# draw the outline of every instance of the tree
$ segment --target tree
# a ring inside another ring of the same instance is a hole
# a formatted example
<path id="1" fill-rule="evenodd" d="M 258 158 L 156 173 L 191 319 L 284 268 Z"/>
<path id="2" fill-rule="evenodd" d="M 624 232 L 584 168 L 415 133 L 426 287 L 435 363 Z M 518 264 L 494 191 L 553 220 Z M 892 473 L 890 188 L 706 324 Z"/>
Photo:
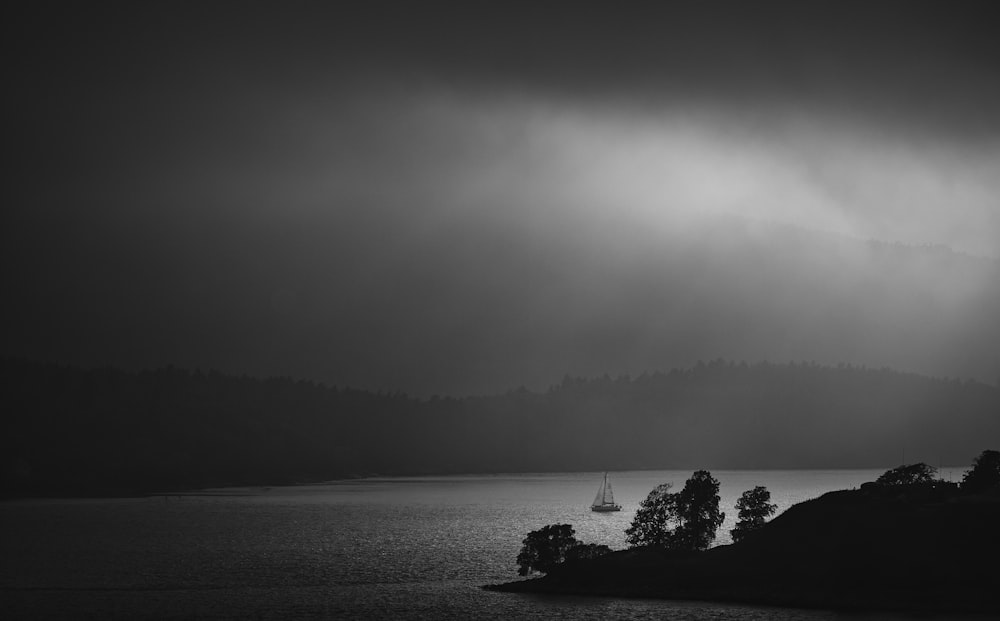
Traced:
<path id="1" fill-rule="evenodd" d="M 696 550 L 707 549 L 715 538 L 717 529 L 725 519 L 725 514 L 719 510 L 720 499 L 719 494 L 719 482 L 708 471 L 698 470 L 686 482 L 678 503 L 680 522 L 674 534 L 674 547 L 681 549 Z"/>
<path id="2" fill-rule="evenodd" d="M 739 519 L 734 529 L 730 531 L 734 542 L 739 544 L 747 535 L 763 526 L 769 516 L 773 515 L 777 508 L 775 504 L 770 503 L 770 493 L 765 486 L 758 486 L 744 492 L 738 500 L 736 504 Z"/>
<path id="3" fill-rule="evenodd" d="M 936 468 L 923 463 L 917 463 L 909 465 L 902 465 L 887 471 L 878 477 L 876 483 L 884 485 L 906 485 L 931 482 L 936 474 Z"/>
<path id="4" fill-rule="evenodd" d="M 535 531 L 531 531 L 523 541 L 523 546 L 517 558 L 517 562 L 519 566 L 518 575 L 525 576 L 535 571 L 547 573 L 551 568 L 565 559 L 567 551 L 581 543 L 575 537 L 575 532 L 572 526 L 568 524 L 552 524 Z"/>
<path id="5" fill-rule="evenodd" d="M 669 549 L 688 550 L 701 550 L 707 548 L 715 538 L 715 532 L 726 516 L 719 509 L 719 482 L 707 471 L 701 470 L 695 472 L 679 493 L 669 493 L 670 484 L 663 484 L 654 489 L 640 505 L 632 523 L 625 533 L 630 546 L 654 545 Z"/>
<path id="6" fill-rule="evenodd" d="M 985 450 L 974 460 L 972 468 L 964 474 L 961 486 L 962 492 L 976 493 L 988 490 L 994 487 L 1000 486 L 1000 452 L 993 450 Z"/>
<path id="7" fill-rule="evenodd" d="M 673 534 L 670 523 L 677 521 L 677 495 L 669 492 L 673 484 L 665 483 L 654 488 L 640 504 L 637 510 L 632 523 L 625 531 L 627 543 L 632 547 L 648 545 L 668 547 Z"/>

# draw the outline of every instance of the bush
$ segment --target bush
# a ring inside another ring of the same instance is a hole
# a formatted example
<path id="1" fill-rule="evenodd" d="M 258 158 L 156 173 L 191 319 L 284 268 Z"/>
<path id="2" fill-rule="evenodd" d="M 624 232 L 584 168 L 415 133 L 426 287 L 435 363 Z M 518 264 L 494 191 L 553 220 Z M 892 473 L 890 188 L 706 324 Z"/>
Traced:
<path id="1" fill-rule="evenodd" d="M 919 483 L 927 483 L 933 481 L 937 469 L 924 463 L 918 463 L 909 465 L 902 465 L 887 471 L 877 478 L 876 483 L 884 485 L 909 485 Z"/>

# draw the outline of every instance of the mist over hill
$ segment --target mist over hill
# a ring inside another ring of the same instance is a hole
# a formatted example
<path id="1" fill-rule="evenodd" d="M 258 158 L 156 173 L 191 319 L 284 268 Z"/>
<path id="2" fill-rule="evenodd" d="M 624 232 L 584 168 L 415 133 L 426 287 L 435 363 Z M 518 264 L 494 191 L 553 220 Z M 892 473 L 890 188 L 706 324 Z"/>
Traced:
<path id="1" fill-rule="evenodd" d="M 279 224 L 264 219 L 219 232 L 225 239 L 193 239 L 170 263 L 171 277 L 147 255 L 141 226 L 120 254 L 114 241 L 95 254 L 83 229 L 52 232 L 53 242 L 74 257 L 70 265 L 43 262 L 26 272 L 13 260 L 0 268 L 16 302 L 3 307 L 4 354 L 92 367 L 108 364 L 130 370 L 166 366 L 218 368 L 260 377 L 289 376 L 377 391 L 403 390 L 415 396 L 492 394 L 520 384 L 539 392 L 566 373 L 588 377 L 687 367 L 701 360 L 813 360 L 827 365 L 843 362 L 994 383 L 1000 376 L 1000 262 L 938 247 L 870 241 L 734 216 L 660 218 L 655 225 L 626 211 L 582 217 L 557 208 L 499 210 L 490 223 L 460 218 L 447 226 L 430 226 L 423 215 L 407 213 L 384 221 L 373 216 L 356 225 L 331 227 L 319 222 L 295 229 L 296 245 L 275 257 L 257 249 Z M 385 239 L 347 253 L 354 237 Z M 115 275 L 127 265 L 132 276 L 124 280 Z M 415 230 L 422 231 L 417 242 L 403 239 Z M 224 244 L 238 249 L 220 256 Z"/>
<path id="2" fill-rule="evenodd" d="M 893 466 L 903 461 L 967 465 L 987 438 L 1000 436 L 1000 388 L 973 381 L 937 378 L 848 365 L 737 363 L 719 360 L 687 368 L 632 377 L 567 378 L 542 393 L 519 389 L 498 396 L 416 399 L 407 396 L 339 388 L 285 378 L 259 379 L 169 368 L 133 373 L 108 368 L 92 370 L 3 358 L 0 370 L 4 494 L 121 493 L 224 485 L 292 483 L 369 474 L 417 474 L 678 468 L 851 468 Z"/>

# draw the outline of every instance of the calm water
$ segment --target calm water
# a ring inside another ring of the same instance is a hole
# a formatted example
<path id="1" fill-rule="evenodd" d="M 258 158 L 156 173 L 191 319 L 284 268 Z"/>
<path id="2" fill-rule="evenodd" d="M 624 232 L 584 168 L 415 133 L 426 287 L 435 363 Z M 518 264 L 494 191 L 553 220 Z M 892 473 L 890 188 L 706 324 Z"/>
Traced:
<path id="1" fill-rule="evenodd" d="M 638 502 L 657 484 L 671 481 L 679 490 L 690 471 L 611 473 L 616 499 L 625 509 L 615 514 L 595 514 L 588 509 L 603 475 L 590 473 L 368 479 L 302 487 L 220 490 L 213 494 L 165 498 L 14 501 L 0 504 L 0 599 L 7 618 L 424 618 L 429 619 L 518 618 L 663 619 L 696 620 L 748 619 L 813 620 L 841 618 L 836 613 L 689 602 L 514 595 L 481 591 L 480 585 L 517 579 L 515 559 L 526 532 L 551 523 L 573 523 L 580 539 L 620 548 Z M 780 510 L 829 490 L 851 488 L 878 477 L 879 471 L 716 471 L 727 516 L 717 543 L 728 543 L 739 493 L 757 484 L 767 485 Z M 961 470 L 943 469 L 941 475 L 958 481 Z"/>

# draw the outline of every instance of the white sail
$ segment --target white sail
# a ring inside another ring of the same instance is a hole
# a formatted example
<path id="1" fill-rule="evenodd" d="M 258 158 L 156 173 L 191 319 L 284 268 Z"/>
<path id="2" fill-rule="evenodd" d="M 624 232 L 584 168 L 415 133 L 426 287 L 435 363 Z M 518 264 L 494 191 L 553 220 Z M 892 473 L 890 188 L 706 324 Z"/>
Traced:
<path id="1" fill-rule="evenodd" d="M 602 505 L 604 501 L 605 489 L 605 484 L 602 483 L 593 502 L 592 507 L 596 507 Z"/>
<path id="2" fill-rule="evenodd" d="M 604 478 L 600 486 L 591 508 L 595 511 L 617 511 L 621 509 L 620 505 L 615 504 L 611 485 L 606 472 Z"/>

